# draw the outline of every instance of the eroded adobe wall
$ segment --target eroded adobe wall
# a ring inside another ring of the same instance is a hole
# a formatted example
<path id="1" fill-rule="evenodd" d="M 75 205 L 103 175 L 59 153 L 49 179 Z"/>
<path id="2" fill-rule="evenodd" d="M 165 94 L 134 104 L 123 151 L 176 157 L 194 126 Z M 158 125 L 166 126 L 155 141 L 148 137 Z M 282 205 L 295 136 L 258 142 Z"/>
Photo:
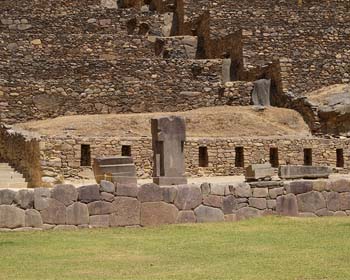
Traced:
<path id="1" fill-rule="evenodd" d="M 304 148 L 312 148 L 312 164 L 318 166 L 323 165 L 337 167 L 337 160 L 336 149 L 343 149 L 344 168 L 337 168 L 338 172 L 346 172 L 350 170 L 350 139 L 292 138 L 282 137 L 278 138 L 261 137 L 261 138 L 188 138 L 185 145 L 186 172 L 188 176 L 217 176 L 240 175 L 244 174 L 244 168 L 251 164 L 270 160 L 270 148 L 278 148 L 278 156 L 279 164 L 285 164 L 304 165 Z M 131 146 L 131 154 L 137 168 L 137 176 L 143 178 L 148 178 L 152 176 L 152 148 L 151 139 L 147 137 L 139 138 L 92 138 L 84 137 L 79 139 L 67 138 L 54 139 L 50 138 L 43 139 L 41 161 L 44 177 L 55 177 L 60 174 L 67 178 L 88 178 L 86 171 L 92 168 L 80 166 L 81 152 L 81 143 L 90 145 L 92 159 L 99 156 L 120 156 L 123 145 Z M 207 147 L 208 155 L 208 167 L 199 167 L 199 147 Z M 238 167 L 236 161 L 236 147 L 243 147 L 244 153 L 244 167 Z M 90 178 L 94 177 L 90 171 Z"/>
<path id="2" fill-rule="evenodd" d="M 229 222 L 266 215 L 275 214 L 290 216 L 350 216 L 350 181 L 343 179 L 334 180 L 261 182 L 257 184 L 238 183 L 185 185 L 166 187 L 160 187 L 154 184 L 146 184 L 138 187 L 134 185 L 116 185 L 102 180 L 101 185 L 89 185 L 76 188 L 71 185 L 57 185 L 53 189 L 39 188 L 32 190 L 22 190 L 16 191 L 5 189 L 0 190 L 0 230 L 5 231 L 14 230 L 71 229 L 105 227 L 140 227 L 180 223 Z"/>

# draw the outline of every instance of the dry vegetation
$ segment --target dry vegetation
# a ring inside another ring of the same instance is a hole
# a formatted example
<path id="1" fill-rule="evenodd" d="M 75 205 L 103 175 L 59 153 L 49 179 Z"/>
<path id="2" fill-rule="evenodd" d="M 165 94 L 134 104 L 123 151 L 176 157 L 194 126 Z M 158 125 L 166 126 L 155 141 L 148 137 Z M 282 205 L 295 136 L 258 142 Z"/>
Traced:
<path id="1" fill-rule="evenodd" d="M 42 135 L 78 135 L 94 137 L 95 136 L 114 136 L 125 137 L 150 136 L 150 119 L 155 116 L 168 115 L 180 115 L 186 117 L 187 127 L 187 132 L 189 137 L 230 137 L 253 136 L 282 136 L 286 135 L 301 136 L 309 135 L 309 130 L 302 118 L 297 112 L 287 109 L 272 107 L 267 108 L 261 111 L 257 110 L 252 107 L 234 107 L 224 106 L 222 107 L 203 108 L 185 112 L 167 113 L 120 114 L 104 115 L 86 115 L 58 117 L 58 118 L 40 121 L 34 121 L 18 125 L 18 127 L 38 133 Z"/>

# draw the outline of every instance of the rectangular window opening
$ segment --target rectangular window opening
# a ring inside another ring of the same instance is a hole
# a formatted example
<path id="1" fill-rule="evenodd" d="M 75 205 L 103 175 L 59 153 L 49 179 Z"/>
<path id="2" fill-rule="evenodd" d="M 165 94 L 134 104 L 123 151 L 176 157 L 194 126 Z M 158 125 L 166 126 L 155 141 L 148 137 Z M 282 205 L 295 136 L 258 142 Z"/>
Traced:
<path id="1" fill-rule="evenodd" d="M 208 167 L 208 152 L 207 147 L 199 147 L 199 167 Z"/>
<path id="2" fill-rule="evenodd" d="M 312 166 L 312 149 L 310 148 L 305 148 L 304 151 L 304 165 L 308 166 Z"/>
<path id="3" fill-rule="evenodd" d="M 344 166 L 344 154 L 343 149 L 336 149 L 336 167 L 338 167 L 343 168 Z"/>
<path id="4" fill-rule="evenodd" d="M 279 161 L 278 148 L 270 148 L 270 163 L 272 167 L 277 168 L 278 168 L 279 164 Z"/>
<path id="5" fill-rule="evenodd" d="M 131 155 L 131 146 L 129 145 L 122 145 L 121 152 L 122 156 L 126 156 L 130 157 Z"/>
<path id="6" fill-rule="evenodd" d="M 83 166 L 91 166 L 91 154 L 90 145 L 84 144 L 82 144 L 81 147 L 81 160 L 80 165 Z"/>
<path id="7" fill-rule="evenodd" d="M 236 147 L 235 150 L 235 167 L 244 167 L 244 148 L 242 147 Z"/>

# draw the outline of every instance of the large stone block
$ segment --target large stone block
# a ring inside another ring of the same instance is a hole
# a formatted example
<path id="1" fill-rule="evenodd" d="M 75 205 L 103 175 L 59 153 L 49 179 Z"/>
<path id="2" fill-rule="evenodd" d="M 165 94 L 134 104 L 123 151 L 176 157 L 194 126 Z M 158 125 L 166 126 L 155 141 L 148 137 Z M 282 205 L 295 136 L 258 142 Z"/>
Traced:
<path id="1" fill-rule="evenodd" d="M 73 185 L 65 184 L 61 184 L 63 185 L 57 185 L 52 189 L 51 194 L 51 198 L 55 199 L 60 202 L 61 202 L 66 206 L 68 206 L 77 201 L 78 195 L 78 193 L 76 189 Z"/>
<path id="2" fill-rule="evenodd" d="M 23 209 L 28 209 L 33 208 L 34 202 L 34 191 L 32 190 L 28 190 L 22 189 L 24 190 L 20 190 L 16 193 L 15 200 L 16 204 Z"/>
<path id="3" fill-rule="evenodd" d="M 330 167 L 324 166 L 315 166 L 295 165 L 281 165 L 279 168 L 279 176 L 283 179 L 303 179 L 301 178 L 307 179 L 328 178 L 331 173 L 332 173 L 332 169 Z"/>
<path id="4" fill-rule="evenodd" d="M 285 183 L 285 188 L 287 193 L 291 193 L 295 194 L 295 195 L 309 192 L 313 190 L 313 182 L 311 181 L 293 181 L 286 184 Z"/>
<path id="5" fill-rule="evenodd" d="M 114 199 L 115 198 L 113 194 L 104 192 L 101 192 L 101 200 L 109 202 L 112 202 Z"/>
<path id="6" fill-rule="evenodd" d="M 90 215 L 103 215 L 112 213 L 113 209 L 112 207 L 112 203 L 103 201 L 96 201 L 89 203 L 87 207 Z"/>
<path id="7" fill-rule="evenodd" d="M 49 199 L 51 195 L 51 193 L 50 189 L 44 188 L 35 188 L 34 191 L 34 208 L 40 211 L 48 207 L 49 203 L 48 197 Z"/>
<path id="8" fill-rule="evenodd" d="M 112 204 L 113 212 L 110 216 L 110 226 L 114 227 L 119 226 L 124 226 L 139 225 L 140 223 L 140 213 L 141 205 L 139 201 L 135 198 L 125 197 L 117 197 L 113 203 Z"/>
<path id="9" fill-rule="evenodd" d="M 253 197 L 260 198 L 266 198 L 268 195 L 268 188 L 254 188 L 253 191 Z"/>
<path id="10" fill-rule="evenodd" d="M 177 218 L 178 214 L 178 210 L 174 205 L 163 202 L 146 202 L 141 204 L 141 225 L 144 226 L 154 226 L 164 224 L 171 224 L 176 223 Z"/>
<path id="11" fill-rule="evenodd" d="M 269 179 L 275 175 L 275 171 L 274 168 L 272 168 L 270 163 L 265 163 L 263 164 L 253 164 L 248 166 L 245 171 L 245 176 L 247 181 L 252 181 L 263 180 L 268 178 Z"/>
<path id="12" fill-rule="evenodd" d="M 262 215 L 262 212 L 255 208 L 247 207 L 242 207 L 244 208 L 240 208 L 236 213 L 237 220 L 241 220 L 246 219 L 258 217 Z"/>
<path id="13" fill-rule="evenodd" d="M 82 186 L 77 189 L 78 193 L 78 197 L 79 201 L 84 202 L 82 203 L 87 203 L 95 201 L 100 200 L 100 198 L 99 185 L 95 185 L 97 184 L 93 185 Z"/>
<path id="14" fill-rule="evenodd" d="M 11 229 L 25 226 L 25 211 L 21 209 L 14 206 L 4 205 L 0 205 L 0 228 L 9 228 Z"/>
<path id="15" fill-rule="evenodd" d="M 250 185 L 245 183 L 241 183 L 235 187 L 234 192 L 235 196 L 239 197 L 243 197 L 243 198 L 247 197 L 251 197 L 252 195 L 252 191 Z"/>
<path id="16" fill-rule="evenodd" d="M 221 209 L 209 207 L 208 206 L 200 205 L 194 211 L 197 221 L 198 222 L 220 222 L 224 221 L 224 214 Z"/>
<path id="17" fill-rule="evenodd" d="M 322 192 L 323 191 L 329 191 L 330 189 L 331 184 L 329 180 L 315 180 L 317 181 L 313 181 L 313 190 L 316 191 Z"/>
<path id="18" fill-rule="evenodd" d="M 276 204 L 276 210 L 277 214 L 287 216 L 298 216 L 298 206 L 297 199 L 295 195 L 291 193 L 277 197 Z"/>
<path id="19" fill-rule="evenodd" d="M 283 195 L 284 191 L 284 187 L 277 187 L 279 188 L 275 188 L 269 189 L 269 194 L 270 198 L 274 199 L 278 197 L 277 196 Z"/>
<path id="20" fill-rule="evenodd" d="M 191 210 L 183 210 L 185 211 L 180 211 L 178 214 L 177 221 L 175 222 L 180 223 L 195 223 L 196 221 L 196 217 L 193 211 Z"/>
<path id="21" fill-rule="evenodd" d="M 116 190 L 117 196 L 121 196 L 134 197 L 136 198 L 138 193 L 138 188 L 136 184 L 117 184 L 117 186 Z"/>
<path id="22" fill-rule="evenodd" d="M 332 211 L 336 211 L 340 210 L 340 194 L 336 192 L 326 192 L 325 195 L 327 207 L 328 210 Z"/>
<path id="23" fill-rule="evenodd" d="M 230 195 L 223 198 L 223 211 L 225 215 L 228 214 L 232 214 L 235 209 L 236 211 L 238 204 L 238 203 L 236 199 L 233 195 Z"/>
<path id="24" fill-rule="evenodd" d="M 40 228 L 44 225 L 43 224 L 42 218 L 40 212 L 34 209 L 29 209 L 25 211 L 25 227 L 29 227 Z"/>
<path id="25" fill-rule="evenodd" d="M 305 193 L 297 195 L 298 208 L 300 212 L 310 212 L 315 213 L 316 211 L 326 207 L 326 202 L 322 194 L 319 192 L 312 191 L 312 192 Z"/>
<path id="26" fill-rule="evenodd" d="M 12 190 L 7 189 L 4 189 L 0 190 L 0 205 L 11 205 L 13 202 L 15 198 L 16 194 L 16 192 Z"/>
<path id="27" fill-rule="evenodd" d="M 181 210 L 189 210 L 193 209 L 202 203 L 202 196 L 201 192 L 200 187 L 199 187 L 195 185 L 180 185 L 182 186 L 178 186 L 178 191 L 174 203 L 177 208 Z"/>
<path id="28" fill-rule="evenodd" d="M 174 203 L 174 201 L 177 195 L 177 188 L 172 186 L 164 186 L 163 188 L 162 186 L 163 197 L 163 201 L 169 203 Z"/>
<path id="29" fill-rule="evenodd" d="M 211 195 L 224 196 L 225 194 L 225 190 L 229 188 L 230 187 L 226 184 L 220 183 L 211 183 L 210 186 L 210 193 Z"/>
<path id="30" fill-rule="evenodd" d="M 344 179 L 340 179 L 336 180 L 332 180 L 330 183 L 330 189 L 335 192 L 350 192 L 350 180 Z"/>
<path id="31" fill-rule="evenodd" d="M 203 200 L 203 204 L 209 206 L 222 209 L 223 207 L 223 196 L 213 195 L 207 195 L 209 196 L 204 196 Z"/>
<path id="32" fill-rule="evenodd" d="M 89 223 L 91 227 L 98 228 L 106 228 L 110 226 L 110 215 L 98 215 L 94 216 L 90 216 Z"/>
<path id="33" fill-rule="evenodd" d="M 115 192 L 115 184 L 109 181 L 103 180 L 101 180 L 100 184 L 100 188 L 101 192 L 105 192 L 114 194 Z"/>
<path id="34" fill-rule="evenodd" d="M 44 223 L 49 224 L 59 224 L 64 225 L 66 222 L 66 208 L 64 204 L 63 203 L 51 198 L 47 198 L 47 208 L 43 209 L 41 212 L 42 219 Z"/>
<path id="35" fill-rule="evenodd" d="M 161 201 L 163 197 L 163 193 L 161 188 L 157 185 L 153 183 L 149 183 L 151 184 L 145 184 L 140 186 L 138 193 L 138 200 L 141 202 L 156 202 Z"/>
<path id="36" fill-rule="evenodd" d="M 350 210 L 350 193 L 346 192 L 347 193 L 341 193 L 339 194 L 340 204 L 340 210 Z"/>
<path id="37" fill-rule="evenodd" d="M 89 213 L 87 205 L 79 202 L 76 202 L 69 206 L 68 206 L 66 211 L 67 215 L 67 224 L 70 225 L 79 225 L 88 224 L 89 222 Z"/>
<path id="38" fill-rule="evenodd" d="M 253 197 L 249 198 L 249 206 L 255 208 L 262 210 L 266 209 L 267 207 L 267 203 L 266 198 L 256 198 Z"/>

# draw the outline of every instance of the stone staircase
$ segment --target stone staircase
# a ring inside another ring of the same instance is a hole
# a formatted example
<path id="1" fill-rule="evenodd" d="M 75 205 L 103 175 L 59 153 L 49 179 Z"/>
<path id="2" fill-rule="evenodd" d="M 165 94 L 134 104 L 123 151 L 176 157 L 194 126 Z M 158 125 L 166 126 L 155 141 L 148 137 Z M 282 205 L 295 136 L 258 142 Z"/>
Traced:
<path id="1" fill-rule="evenodd" d="M 23 175 L 17 172 L 7 163 L 0 163 L 0 189 L 3 188 L 27 188 L 27 183 L 23 177 Z"/>

